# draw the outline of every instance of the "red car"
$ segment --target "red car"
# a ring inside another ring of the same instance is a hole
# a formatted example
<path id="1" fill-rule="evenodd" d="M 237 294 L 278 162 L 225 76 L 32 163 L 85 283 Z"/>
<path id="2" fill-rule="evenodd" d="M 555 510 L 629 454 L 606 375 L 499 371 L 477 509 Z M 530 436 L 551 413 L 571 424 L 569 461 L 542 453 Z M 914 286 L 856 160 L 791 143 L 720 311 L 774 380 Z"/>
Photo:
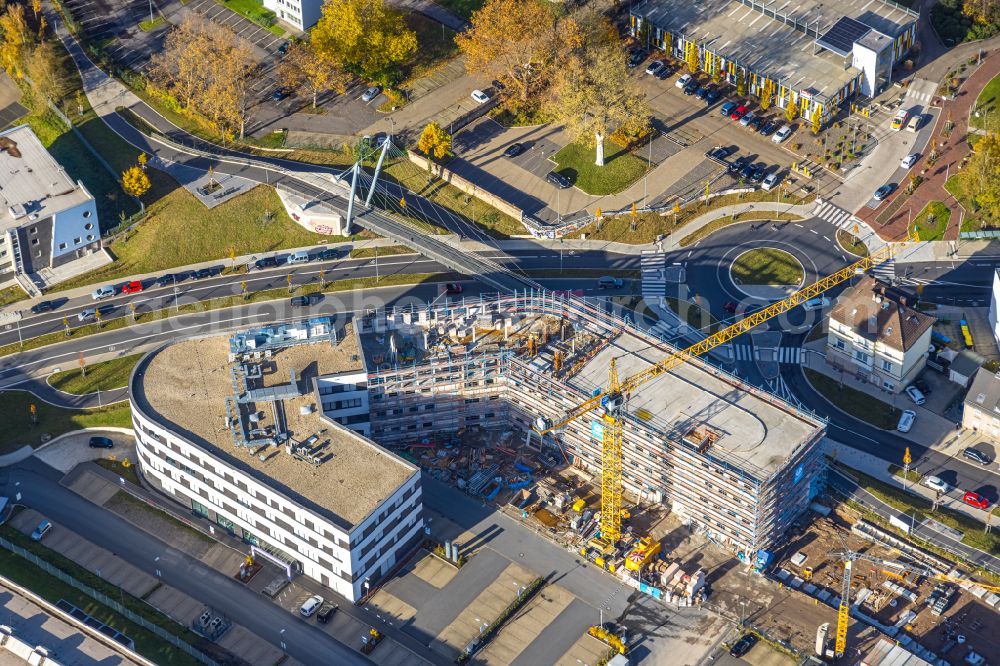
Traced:
<path id="1" fill-rule="evenodd" d="M 723 309 L 727 312 L 731 314 L 735 314 L 738 306 L 735 301 L 729 301 L 724 304 Z"/>
<path id="2" fill-rule="evenodd" d="M 732 120 L 739 120 L 749 111 L 745 105 L 740 105 L 732 112 L 730 116 Z"/>
<path id="3" fill-rule="evenodd" d="M 456 295 L 461 294 L 463 290 L 461 285 L 456 283 L 447 283 L 445 286 L 445 291 L 447 295 Z"/>
<path id="4" fill-rule="evenodd" d="M 988 508 L 990 504 L 989 500 L 977 493 L 969 491 L 964 494 L 963 501 L 970 505 L 984 510 Z"/>
<path id="5" fill-rule="evenodd" d="M 143 289 L 143 284 L 139 281 L 131 281 L 122 286 L 121 293 L 125 294 L 129 294 L 141 292 Z"/>

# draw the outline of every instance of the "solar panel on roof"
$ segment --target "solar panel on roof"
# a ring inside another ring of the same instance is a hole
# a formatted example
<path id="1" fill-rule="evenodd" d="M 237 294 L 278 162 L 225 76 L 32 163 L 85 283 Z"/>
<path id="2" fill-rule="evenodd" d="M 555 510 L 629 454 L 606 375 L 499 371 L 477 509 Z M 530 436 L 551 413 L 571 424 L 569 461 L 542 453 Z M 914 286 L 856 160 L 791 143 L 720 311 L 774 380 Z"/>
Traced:
<path id="1" fill-rule="evenodd" d="M 842 56 L 846 56 L 851 53 L 855 42 L 869 32 L 871 28 L 850 17 L 842 17 L 817 40 L 817 44 Z"/>

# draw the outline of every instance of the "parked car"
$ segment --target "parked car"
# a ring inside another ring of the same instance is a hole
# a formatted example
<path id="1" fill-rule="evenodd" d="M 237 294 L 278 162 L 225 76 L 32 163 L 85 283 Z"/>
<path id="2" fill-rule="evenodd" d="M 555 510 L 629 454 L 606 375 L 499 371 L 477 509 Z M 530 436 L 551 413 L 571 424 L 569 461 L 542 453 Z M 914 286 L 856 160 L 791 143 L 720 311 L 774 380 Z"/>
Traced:
<path id="1" fill-rule="evenodd" d="M 502 91 L 506 89 L 506 87 L 499 79 L 495 79 L 491 81 L 491 86 L 497 91 Z"/>
<path id="2" fill-rule="evenodd" d="M 143 286 L 142 281 L 130 281 L 123 285 L 121 289 L 121 294 L 127 294 L 138 293 L 143 290 Z"/>
<path id="3" fill-rule="evenodd" d="M 931 489 L 944 494 L 948 493 L 952 489 L 951 486 L 938 477 L 933 475 L 929 475 L 923 479 L 923 485 Z"/>
<path id="4" fill-rule="evenodd" d="M 990 506 L 989 500 L 976 492 L 968 491 L 963 495 L 963 501 L 967 504 L 985 510 Z"/>
<path id="5" fill-rule="evenodd" d="M 710 105 L 716 102 L 721 96 L 721 92 L 716 88 L 710 87 L 704 99 L 706 105 Z"/>
<path id="6" fill-rule="evenodd" d="M 272 97 L 272 101 L 279 102 L 291 96 L 292 94 L 292 89 L 285 87 L 279 87 L 273 92 Z"/>
<path id="7" fill-rule="evenodd" d="M 324 602 L 323 598 L 317 594 L 308 598 L 301 606 L 299 610 L 300 615 L 307 618 L 313 615 L 320 607 Z"/>
<path id="8" fill-rule="evenodd" d="M 901 160 L 900 167 L 904 169 L 908 169 L 914 166 L 914 165 L 919 158 L 919 153 L 912 153 L 907 155 Z"/>
<path id="9" fill-rule="evenodd" d="M 745 127 L 749 125 L 752 120 L 757 116 L 751 111 L 747 111 L 739 120 L 740 125 Z"/>
<path id="10" fill-rule="evenodd" d="M 290 265 L 295 265 L 307 263 L 311 260 L 311 258 L 308 251 L 298 251 L 291 254 L 285 262 Z"/>
<path id="11" fill-rule="evenodd" d="M 772 141 L 776 143 L 780 143 L 789 137 L 792 132 L 792 128 L 788 125 L 784 125 L 778 129 L 772 137 Z"/>
<path id="12" fill-rule="evenodd" d="M 754 166 L 754 170 L 750 178 L 752 182 L 756 183 L 760 183 L 764 179 L 767 174 L 766 169 L 766 165 L 762 163 L 758 163 L 758 164 Z"/>
<path id="13" fill-rule="evenodd" d="M 815 310 L 819 310 L 827 308 L 830 304 L 829 298 L 824 297 L 817 297 L 806 301 L 803 305 L 803 308 L 810 311 Z"/>
<path id="14" fill-rule="evenodd" d="M 721 146 L 715 148 L 708 152 L 707 156 L 715 158 L 721 160 L 726 158 L 733 153 L 736 149 L 730 146 Z"/>
<path id="15" fill-rule="evenodd" d="M 728 170 L 733 173 L 737 173 L 741 171 L 751 160 L 750 156 L 741 156 L 736 159 L 730 163 Z"/>
<path id="16" fill-rule="evenodd" d="M 560 189 L 565 189 L 570 187 L 571 183 L 569 179 L 563 175 L 555 171 L 552 171 L 547 174 L 546 179 L 549 183 Z"/>
<path id="17" fill-rule="evenodd" d="M 741 120 L 748 112 L 747 107 L 741 104 L 734 109 L 730 115 L 731 120 Z"/>
<path id="18" fill-rule="evenodd" d="M 102 448 L 109 449 L 113 448 L 114 444 L 110 438 L 101 436 L 95 436 L 89 438 L 88 446 L 91 448 Z"/>
<path id="19" fill-rule="evenodd" d="M 366 103 L 370 102 L 380 95 L 382 91 L 381 86 L 372 86 L 365 90 L 361 97 L 362 101 Z"/>
<path id="20" fill-rule="evenodd" d="M 457 283 L 446 283 L 445 287 L 445 291 L 446 295 L 458 295 L 462 293 L 463 289 L 461 285 Z"/>
<path id="21" fill-rule="evenodd" d="M 481 90 L 476 89 L 472 91 L 470 95 L 473 100 L 480 104 L 483 104 L 489 102 L 489 97 L 486 93 Z"/>
<path id="22" fill-rule="evenodd" d="M 523 144 L 515 142 L 508 146 L 503 153 L 505 157 L 511 158 L 515 157 L 521 154 L 524 150 Z"/>
<path id="23" fill-rule="evenodd" d="M 917 132 L 921 125 L 922 125 L 923 117 L 921 114 L 915 114 L 909 121 L 906 126 L 906 129 L 911 132 Z"/>
<path id="24" fill-rule="evenodd" d="M 335 248 L 327 248 L 318 253 L 316 257 L 317 261 L 328 261 L 337 259 L 341 257 L 341 251 Z"/>
<path id="25" fill-rule="evenodd" d="M 158 277 L 155 281 L 156 287 L 164 287 L 173 284 L 178 280 L 178 276 L 174 274 L 166 274 Z"/>
<path id="26" fill-rule="evenodd" d="M 288 53 L 290 45 L 289 41 L 284 41 L 277 49 L 277 54 L 282 56 Z"/>
<path id="27" fill-rule="evenodd" d="M 317 621 L 324 624 L 328 623 L 333 616 L 338 611 L 339 605 L 337 604 L 325 603 L 320 609 L 317 614 Z"/>
<path id="28" fill-rule="evenodd" d="M 913 381 L 913 385 L 917 387 L 925 396 L 929 395 L 933 392 L 930 387 L 923 379 L 919 377 Z"/>
<path id="29" fill-rule="evenodd" d="M 293 297 L 290 300 L 290 304 L 294 307 L 307 307 L 323 299 L 323 293 L 310 293 Z"/>
<path id="30" fill-rule="evenodd" d="M 655 60 L 646 67 L 645 73 L 648 75 L 656 75 L 665 65 L 663 61 Z"/>
<path id="31" fill-rule="evenodd" d="M 895 189 L 895 185 L 891 184 L 885 184 L 877 189 L 873 194 L 873 198 L 877 201 L 882 201 Z"/>
<path id="32" fill-rule="evenodd" d="M 739 171 L 739 176 L 744 182 L 748 182 L 754 174 L 755 169 L 754 164 L 748 163 Z"/>
<path id="33" fill-rule="evenodd" d="M 742 636 L 730 649 L 730 655 L 735 658 L 740 658 L 747 654 L 756 644 L 758 641 L 758 637 L 754 634 L 749 633 Z"/>
<path id="34" fill-rule="evenodd" d="M 897 431 L 904 433 L 909 432 L 915 420 L 916 414 L 913 410 L 905 410 L 902 414 L 897 426 Z"/>
<path id="35" fill-rule="evenodd" d="M 736 108 L 738 106 L 736 102 L 729 101 L 724 103 L 720 108 L 721 115 L 725 116 L 729 116 Z"/>
<path id="36" fill-rule="evenodd" d="M 263 257 L 259 259 L 255 262 L 255 268 L 259 269 L 263 269 L 278 266 L 279 263 L 277 258 L 273 256 L 269 256 L 267 257 Z"/>
<path id="37" fill-rule="evenodd" d="M 692 80 L 693 78 L 691 74 L 683 74 L 675 83 L 675 87 L 682 89 L 686 87 Z"/>
<path id="38" fill-rule="evenodd" d="M 599 289 L 619 289 L 623 287 L 624 283 L 623 279 L 610 276 L 603 276 L 598 279 L 597 284 Z"/>
<path id="39" fill-rule="evenodd" d="M 43 519 L 31 534 L 31 539 L 35 541 L 41 541 L 44 537 L 52 528 L 50 521 Z"/>
<path id="40" fill-rule="evenodd" d="M 772 172 L 765 177 L 762 183 L 762 189 L 766 191 L 770 191 L 780 183 L 780 175 L 776 172 Z"/>
<path id="41" fill-rule="evenodd" d="M 699 86 L 697 80 L 692 80 L 684 86 L 683 91 L 684 95 L 689 96 L 694 95 L 697 91 Z"/>
<path id="42" fill-rule="evenodd" d="M 755 116 L 748 122 L 747 126 L 751 131 L 758 132 L 764 120 L 759 116 Z"/>
<path id="43" fill-rule="evenodd" d="M 628 59 L 627 64 L 627 68 L 634 68 L 638 66 L 645 58 L 647 54 L 644 50 L 640 49 L 634 49 L 631 53 Z"/>
<path id="44" fill-rule="evenodd" d="M 926 401 L 926 399 L 922 392 L 916 387 L 911 385 L 906 388 L 905 391 L 909 398 L 917 405 L 923 405 Z"/>
<path id="45" fill-rule="evenodd" d="M 977 463 L 984 466 L 988 466 L 994 461 L 986 454 L 973 447 L 969 447 L 963 450 L 962 456 Z"/>
<path id="46" fill-rule="evenodd" d="M 779 127 L 778 123 L 773 120 L 767 120 L 762 126 L 759 130 L 759 134 L 766 136 L 771 136 Z"/>
<path id="47" fill-rule="evenodd" d="M 698 88 L 695 93 L 695 96 L 700 100 L 704 100 L 708 94 L 709 90 L 707 87 L 703 86 Z"/>
<path id="48" fill-rule="evenodd" d="M 211 268 L 203 268 L 198 270 L 193 273 L 194 279 L 201 279 L 213 276 L 215 271 Z"/>
<path id="49" fill-rule="evenodd" d="M 31 306 L 30 311 L 34 314 L 38 314 L 56 309 L 56 304 L 52 301 L 41 301 Z"/>
<path id="50" fill-rule="evenodd" d="M 664 65 L 655 75 L 656 80 L 664 80 L 668 78 L 673 72 L 669 65 Z"/>
<path id="51" fill-rule="evenodd" d="M 102 300 L 111 297 L 115 295 L 115 288 L 111 285 L 106 285 L 98 288 L 91 292 L 91 296 L 93 300 Z"/>

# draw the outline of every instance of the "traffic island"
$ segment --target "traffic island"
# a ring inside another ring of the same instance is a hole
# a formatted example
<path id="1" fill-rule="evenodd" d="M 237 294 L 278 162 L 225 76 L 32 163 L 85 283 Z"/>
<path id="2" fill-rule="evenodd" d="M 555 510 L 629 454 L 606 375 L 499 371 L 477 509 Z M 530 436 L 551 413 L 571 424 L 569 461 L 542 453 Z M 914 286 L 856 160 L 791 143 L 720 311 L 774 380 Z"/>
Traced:
<path id="1" fill-rule="evenodd" d="M 803 285 L 805 271 L 802 262 L 787 251 L 772 247 L 759 247 L 744 252 L 736 257 L 730 267 L 730 277 L 736 288 L 751 297 L 772 300 L 783 298 Z"/>

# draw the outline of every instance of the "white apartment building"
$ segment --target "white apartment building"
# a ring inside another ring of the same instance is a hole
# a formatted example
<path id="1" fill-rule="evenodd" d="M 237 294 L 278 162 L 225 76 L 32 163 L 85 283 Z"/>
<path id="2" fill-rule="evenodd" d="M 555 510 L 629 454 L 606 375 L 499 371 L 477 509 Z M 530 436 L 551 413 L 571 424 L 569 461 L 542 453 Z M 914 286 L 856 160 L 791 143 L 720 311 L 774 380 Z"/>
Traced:
<path id="1" fill-rule="evenodd" d="M 298 30 L 303 32 L 314 26 L 321 16 L 323 0 L 263 0 L 263 7 L 276 13 L 278 19 Z"/>
<path id="2" fill-rule="evenodd" d="M 58 267 L 100 250 L 100 231 L 95 201 L 82 182 L 72 180 L 61 165 L 49 154 L 27 124 L 0 132 L 0 171 L 3 175 L 0 195 L 0 288 L 44 270 Z"/>
<path id="3" fill-rule="evenodd" d="M 284 567 L 288 575 L 305 574 L 354 602 L 364 595 L 366 583 L 375 584 L 423 539 L 422 498 L 419 469 L 327 416 L 318 387 L 325 375 L 355 377 L 361 369 L 357 338 L 350 329 L 339 341 L 304 342 L 283 348 L 273 344 L 230 361 L 232 347 L 223 336 L 188 339 L 165 345 L 143 357 L 130 378 L 130 396 L 140 471 L 151 484 L 187 508 L 244 541 L 255 554 Z"/>
<path id="4" fill-rule="evenodd" d="M 988 320 L 994 336 L 994 340 L 998 347 L 1000 347 L 1000 320 L 998 320 L 998 311 L 1000 311 L 1000 281 L 1000 270 L 994 269 L 991 294 L 991 299 L 988 314 Z"/>
<path id="5" fill-rule="evenodd" d="M 929 349 L 934 318 L 909 306 L 913 298 L 867 275 L 839 296 L 828 317 L 829 324 L 826 357 L 828 363 L 865 381 L 892 393 L 899 393 L 914 380 L 925 365 Z"/>
<path id="6" fill-rule="evenodd" d="M 963 428 L 974 431 L 1000 445 L 1000 376 L 980 367 L 974 378 L 964 401 L 963 419 L 962 424 Z"/>

